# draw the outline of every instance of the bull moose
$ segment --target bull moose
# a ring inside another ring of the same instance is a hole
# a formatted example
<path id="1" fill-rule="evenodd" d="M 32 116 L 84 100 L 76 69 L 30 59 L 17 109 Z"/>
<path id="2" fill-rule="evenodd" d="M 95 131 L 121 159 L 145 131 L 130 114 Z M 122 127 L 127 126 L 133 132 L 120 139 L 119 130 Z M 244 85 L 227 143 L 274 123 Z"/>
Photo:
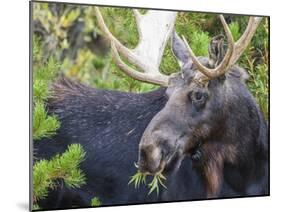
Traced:
<path id="1" fill-rule="evenodd" d="M 95 89 L 63 77 L 52 84 L 53 95 L 48 101 L 48 113 L 57 115 L 62 125 L 56 135 L 35 143 L 36 159 L 49 158 L 58 153 L 63 153 L 69 144 L 80 143 L 87 152 L 85 161 L 81 165 L 81 169 L 86 173 L 87 183 L 80 188 L 70 190 L 66 187 L 59 187 L 51 191 L 48 198 L 39 203 L 42 208 L 63 208 L 75 206 L 89 206 L 91 198 L 95 195 L 101 199 L 103 205 L 114 205 L 166 201 L 185 200 L 256 195 L 268 195 L 268 126 L 259 108 L 245 83 L 248 75 L 245 70 L 235 64 L 249 43 L 261 21 L 261 17 L 250 17 L 247 28 L 239 40 L 235 42 L 223 16 L 219 16 L 227 38 L 227 47 L 223 35 L 214 36 L 209 45 L 209 57 L 196 57 L 183 36 L 182 40 L 173 29 L 177 12 L 149 10 L 144 16 L 137 9 L 133 10 L 139 33 L 139 44 L 133 51 L 124 46 L 108 29 L 97 6 L 95 10 L 99 26 L 111 45 L 113 58 L 118 67 L 126 74 L 137 80 L 162 86 L 151 92 L 141 94 Z M 135 173 L 134 161 L 141 172 L 153 175 L 162 171 L 167 178 L 167 190 L 161 190 L 159 195 L 154 194 L 148 195 L 145 186 L 138 189 L 128 185 L 129 177 Z M 169 39 L 172 41 L 172 50 L 182 69 L 177 73 L 167 76 L 160 73 L 159 67 L 164 50 Z M 120 54 L 141 71 L 137 71 L 122 60 Z"/>

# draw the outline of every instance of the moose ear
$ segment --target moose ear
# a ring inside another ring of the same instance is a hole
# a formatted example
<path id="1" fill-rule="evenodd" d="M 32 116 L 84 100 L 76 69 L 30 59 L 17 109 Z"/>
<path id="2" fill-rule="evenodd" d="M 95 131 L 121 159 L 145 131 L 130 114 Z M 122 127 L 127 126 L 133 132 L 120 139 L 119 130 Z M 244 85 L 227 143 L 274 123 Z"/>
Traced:
<path id="1" fill-rule="evenodd" d="M 189 56 L 188 51 L 184 44 L 183 40 L 179 37 L 175 31 L 173 31 L 171 40 L 172 44 L 172 49 L 173 53 L 178 60 L 178 61 L 181 67 L 184 64 L 189 62 Z"/>
<path id="2" fill-rule="evenodd" d="M 208 49 L 209 53 L 209 66 L 212 68 L 214 68 L 218 66 L 222 61 L 225 55 L 225 47 L 224 36 L 222 35 L 218 35 L 214 37 L 213 37 L 210 42 Z"/>

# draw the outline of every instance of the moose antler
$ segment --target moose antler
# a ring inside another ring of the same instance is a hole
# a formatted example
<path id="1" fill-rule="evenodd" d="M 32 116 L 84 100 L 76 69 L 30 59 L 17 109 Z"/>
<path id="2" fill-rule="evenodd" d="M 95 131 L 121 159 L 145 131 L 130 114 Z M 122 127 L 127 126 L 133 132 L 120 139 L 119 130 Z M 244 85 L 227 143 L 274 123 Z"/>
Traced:
<path id="1" fill-rule="evenodd" d="M 219 15 L 220 19 L 223 25 L 228 41 L 228 48 L 224 58 L 222 61 L 216 68 L 212 69 L 208 68 L 201 64 L 194 54 L 192 50 L 184 37 L 183 38 L 185 45 L 187 48 L 191 56 L 193 62 L 196 66 L 198 70 L 202 73 L 209 79 L 215 78 L 225 73 L 232 65 L 236 63 L 239 58 L 250 42 L 258 26 L 262 19 L 261 17 L 250 17 L 248 23 L 247 27 L 243 34 L 238 41 L 234 43 L 234 40 L 231 33 L 229 28 L 223 16 L 224 15 Z"/>
<path id="2" fill-rule="evenodd" d="M 98 8 L 95 6 L 95 10 L 99 26 L 108 39 L 111 43 L 113 54 L 113 58 L 118 67 L 125 73 L 135 79 L 138 80 L 155 84 L 167 87 L 169 83 L 169 76 L 160 73 L 159 68 L 165 47 L 173 29 L 177 12 L 149 10 L 144 16 L 138 10 L 134 9 L 133 11 L 137 25 L 139 36 L 139 43 L 135 49 L 129 49 L 122 44 L 108 29 Z M 131 63 L 141 70 L 141 72 L 135 70 L 121 60 L 119 53 L 127 59 Z"/>

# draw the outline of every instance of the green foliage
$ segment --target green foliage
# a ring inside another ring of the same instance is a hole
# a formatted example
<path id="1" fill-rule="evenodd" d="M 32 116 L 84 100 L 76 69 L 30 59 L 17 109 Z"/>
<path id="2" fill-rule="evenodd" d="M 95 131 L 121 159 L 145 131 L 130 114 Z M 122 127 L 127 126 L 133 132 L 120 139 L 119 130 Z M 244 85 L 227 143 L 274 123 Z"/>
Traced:
<path id="1" fill-rule="evenodd" d="M 269 28 L 269 19 L 265 17 L 264 16 L 263 20 L 258 28 L 252 41 L 252 46 L 253 46 L 258 49 L 259 49 L 258 52 L 260 49 L 265 57 L 268 52 L 267 52 L 269 48 L 268 47 L 269 36 L 268 32 Z M 265 62 L 268 64 L 268 61 Z"/>
<path id="2" fill-rule="evenodd" d="M 33 62 L 37 62 L 41 59 L 42 55 L 41 49 L 42 51 L 40 40 L 37 36 L 35 36 L 33 37 L 32 54 Z"/>
<path id="3" fill-rule="evenodd" d="M 47 113 L 45 109 L 45 105 L 41 102 L 39 102 L 35 105 L 33 115 L 33 138 L 35 141 L 45 137 L 49 137 L 55 134 L 56 130 L 60 127 L 60 124 L 58 120 L 53 116 L 47 115 Z"/>
<path id="4" fill-rule="evenodd" d="M 60 66 L 57 61 L 54 57 L 49 57 L 46 62 L 39 61 L 35 61 L 34 63 L 34 67 L 33 80 L 35 81 L 37 80 L 49 82 L 55 79 L 59 71 L 60 67 Z M 36 56 L 39 57 L 40 59 L 40 56 Z"/>
<path id="5" fill-rule="evenodd" d="M 164 51 L 163 58 L 160 65 L 160 69 L 163 73 L 168 75 L 176 72 L 180 70 L 180 67 L 172 51 L 171 47 L 171 43 L 169 42 L 166 47 Z"/>
<path id="6" fill-rule="evenodd" d="M 59 65 L 53 57 L 51 57 L 44 62 L 42 62 L 42 53 L 40 43 L 40 41 L 36 36 L 33 41 L 33 101 L 33 138 L 35 141 L 45 137 L 48 137 L 54 135 L 56 131 L 60 126 L 60 122 L 55 118 L 57 117 L 48 115 L 46 109 L 45 105 L 45 101 L 51 96 L 51 92 L 49 88 L 49 85 L 52 80 L 54 80 L 57 75 L 59 69 Z"/>
<path id="7" fill-rule="evenodd" d="M 47 197 L 49 189 L 54 189 L 59 181 L 59 180 L 63 180 L 68 187 L 73 188 L 79 187 L 85 183 L 85 176 L 83 172 L 79 168 L 80 163 L 84 160 L 85 156 L 85 152 L 80 144 L 73 144 L 69 146 L 67 151 L 60 155 L 59 154 L 54 157 L 50 160 L 41 160 L 35 163 L 33 167 L 33 197 L 34 203 L 41 199 Z"/>
<path id="8" fill-rule="evenodd" d="M 107 17 L 105 21 L 111 32 L 125 45 L 130 48 L 134 48 L 137 45 L 138 41 L 138 34 L 132 10 L 128 9 L 117 8 L 113 8 L 107 7 L 109 8 L 104 8 L 101 10 L 104 17 Z"/>
<path id="9" fill-rule="evenodd" d="M 201 13 L 188 13 L 182 12 L 178 14 L 177 20 L 175 26 L 177 34 L 186 38 L 190 45 L 195 55 L 202 56 L 207 56 L 208 54 L 208 47 L 210 39 L 209 32 L 204 30 L 207 26 L 205 26 L 208 22 L 210 19 L 211 21 L 214 16 L 214 15 L 205 14 Z"/>
<path id="10" fill-rule="evenodd" d="M 238 22 L 232 22 L 229 26 L 231 32 L 235 42 L 236 41 L 241 37 L 239 36 L 241 36 L 239 24 Z"/>
<path id="11" fill-rule="evenodd" d="M 129 180 L 128 185 L 133 184 L 134 184 L 135 189 L 138 189 L 142 183 L 143 184 L 146 185 L 146 183 L 148 188 L 149 188 L 148 196 L 149 195 L 154 191 L 156 191 L 157 196 L 158 195 L 160 190 L 160 186 L 161 186 L 167 189 L 163 181 L 167 180 L 166 179 L 164 175 L 160 172 L 155 174 L 153 177 L 152 181 L 148 184 L 146 182 L 147 174 L 145 174 L 137 170 L 138 171 L 134 175 L 130 177 L 130 182 Z M 137 168 L 136 164 L 135 165 Z"/>
<path id="12" fill-rule="evenodd" d="M 155 175 L 154 174 L 153 181 L 152 179 L 151 183 L 148 184 L 148 186 L 150 189 L 148 194 L 150 194 L 154 191 L 156 191 L 157 195 L 159 194 L 159 184 L 163 187 L 167 189 L 168 188 L 164 185 L 163 180 L 167 180 L 166 179 L 163 175 L 164 174 L 159 173 Z"/>
<path id="13" fill-rule="evenodd" d="M 176 31 L 179 36 L 184 36 L 187 40 L 196 55 L 201 56 L 207 56 L 208 52 L 208 47 L 210 39 L 208 32 L 203 31 L 201 28 L 204 22 L 198 22 L 198 18 L 202 21 L 206 21 L 206 15 L 200 14 L 196 15 L 189 13 L 180 12 L 178 14 L 175 26 Z M 161 62 L 160 69 L 163 73 L 168 74 L 174 73 L 179 71 L 180 69 L 176 59 L 173 54 L 171 48 L 171 43 L 169 42 L 165 49 L 162 61 Z"/>
<path id="14" fill-rule="evenodd" d="M 192 34 L 192 38 L 189 43 L 190 43 L 192 49 L 196 55 L 201 56 L 207 56 L 208 54 L 208 47 L 210 40 L 210 39 L 207 33 L 205 32 L 196 31 Z"/>
<path id="15" fill-rule="evenodd" d="M 259 104 L 261 109 L 265 115 L 267 120 L 268 118 L 268 112 L 267 114 L 268 108 L 268 66 L 265 64 L 260 64 L 256 66 L 249 69 L 249 74 L 251 79 L 248 84 L 250 90 L 256 98 L 258 103 Z"/>
<path id="16" fill-rule="evenodd" d="M 135 175 L 134 175 L 130 177 L 130 181 L 128 183 L 129 186 L 130 184 L 134 183 L 134 185 L 135 189 L 139 188 L 140 184 L 143 183 L 141 184 L 146 184 L 146 176 L 148 176 L 144 174 L 138 170 Z"/>
<path id="17" fill-rule="evenodd" d="M 97 197 L 95 197 L 91 199 L 91 206 L 93 207 L 97 207 L 101 206 L 101 202 L 99 198 Z"/>

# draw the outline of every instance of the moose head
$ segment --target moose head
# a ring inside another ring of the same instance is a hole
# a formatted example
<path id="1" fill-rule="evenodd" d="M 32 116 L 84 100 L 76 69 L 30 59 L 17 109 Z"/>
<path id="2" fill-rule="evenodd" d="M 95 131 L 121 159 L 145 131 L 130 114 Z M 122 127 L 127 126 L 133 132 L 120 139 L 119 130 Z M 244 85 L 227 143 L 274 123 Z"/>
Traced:
<path id="1" fill-rule="evenodd" d="M 246 158 L 247 151 L 254 147 L 255 133 L 257 117 L 259 112 L 255 110 L 256 105 L 245 84 L 247 77 L 246 71 L 235 64 L 246 48 L 251 40 L 262 18 L 258 17 L 250 17 L 246 28 L 242 36 L 235 42 L 223 15 L 219 15 L 227 40 L 227 44 L 225 44 L 223 35 L 215 36 L 211 41 L 209 47 L 209 57 L 196 57 L 184 37 L 180 38 L 173 30 L 176 16 L 176 12 L 150 11 L 143 15 L 136 10 L 134 12 L 140 36 L 139 45 L 133 50 L 127 48 L 118 41 L 107 28 L 99 10 L 96 8 L 99 25 L 111 43 L 114 61 L 122 71 L 134 79 L 167 87 L 166 92 L 168 100 L 163 109 L 151 120 L 146 129 L 139 144 L 139 158 L 138 165 L 141 172 L 152 174 L 158 173 L 172 166 L 179 167 L 181 160 L 186 156 L 191 157 L 195 166 L 202 171 L 202 175 L 206 178 L 208 194 L 211 198 L 219 192 L 223 176 L 223 168 L 225 163 L 235 164 Z M 170 36 L 172 41 L 172 50 L 181 67 L 180 72 L 167 76 L 160 73 L 159 67 L 165 46 Z M 142 71 L 137 71 L 122 61 L 118 53 Z"/>

